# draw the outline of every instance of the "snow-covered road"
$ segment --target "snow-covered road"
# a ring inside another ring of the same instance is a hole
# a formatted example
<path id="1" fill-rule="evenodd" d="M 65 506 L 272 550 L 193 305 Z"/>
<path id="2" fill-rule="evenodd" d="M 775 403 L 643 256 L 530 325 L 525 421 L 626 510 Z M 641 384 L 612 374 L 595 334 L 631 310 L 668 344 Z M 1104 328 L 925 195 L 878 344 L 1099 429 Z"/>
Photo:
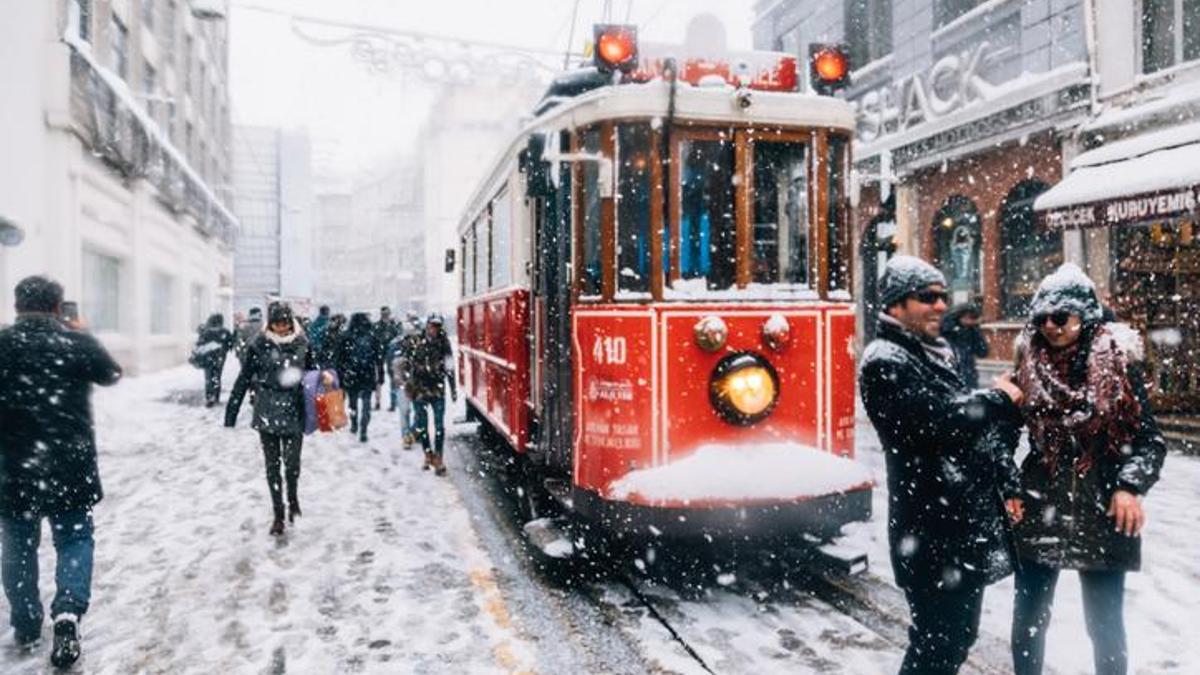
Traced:
<path id="1" fill-rule="evenodd" d="M 268 537 L 270 511 L 256 434 L 247 428 L 245 413 L 237 430 L 221 428 L 221 410 L 200 408 L 199 373 L 185 368 L 127 381 L 94 396 L 106 500 L 97 508 L 97 562 L 92 609 L 83 622 L 84 656 L 77 673 L 331 673 L 704 672 L 622 584 L 600 581 L 574 591 L 550 584 L 536 573 L 480 465 L 472 460 L 476 441 L 461 436 L 452 440 L 449 480 L 419 470 L 420 453 L 401 451 L 395 419 L 382 412 L 372 425 L 373 442 L 361 445 L 347 433 L 306 438 L 300 494 L 305 514 L 282 541 Z M 901 649 L 815 598 L 766 603 L 739 578 L 728 588 L 716 585 L 694 596 L 659 585 L 640 589 L 715 673 L 804 672 L 889 673 L 897 668 Z M 1161 482 L 1149 499 L 1144 572 L 1130 576 L 1127 613 L 1135 673 L 1200 673 L 1200 644 L 1185 637 L 1200 601 L 1200 531 L 1196 524 L 1200 460 L 1172 454 Z M 1050 636 L 1050 666 L 1063 675 L 1091 672 L 1078 585 L 1069 574 L 1063 579 Z M 884 491 L 878 490 L 873 521 L 854 528 L 850 538 L 870 550 L 873 573 L 888 581 Z M 994 640 L 1007 640 L 1012 588 L 1011 579 L 988 590 L 983 629 Z M 45 673 L 47 646 L 28 656 L 7 644 L 0 648 L 0 673 Z M 858 426 L 860 457 L 883 480 L 882 458 L 869 425 Z M 53 591 L 53 553 L 47 535 L 42 547 L 42 591 L 47 603 Z M 0 597 L 0 616 L 7 617 L 7 603 Z"/>
<path id="2" fill-rule="evenodd" d="M 96 510 L 97 552 L 92 607 L 82 624 L 84 655 L 78 673 L 166 673 L 521 672 L 535 668 L 533 647 L 515 626 L 454 485 L 419 470 L 420 453 L 399 451 L 394 420 L 385 415 L 376 424 L 381 442 L 360 445 L 347 433 L 306 438 L 300 493 L 304 515 L 282 541 L 268 536 L 270 509 L 256 433 L 247 428 L 245 411 L 236 430 L 223 429 L 219 410 L 163 401 L 170 392 L 186 392 L 182 398 L 199 401 L 199 373 L 189 368 L 133 379 L 94 394 L 102 476 L 107 496 Z M 10 647 L 0 653 L 0 672 L 11 674 L 43 672 L 48 646 L 32 656 L 22 656 Z M 47 602 L 53 591 L 53 554 L 47 536 L 42 549 L 42 590 Z M 0 599 L 0 616 L 8 617 L 8 606 Z"/>

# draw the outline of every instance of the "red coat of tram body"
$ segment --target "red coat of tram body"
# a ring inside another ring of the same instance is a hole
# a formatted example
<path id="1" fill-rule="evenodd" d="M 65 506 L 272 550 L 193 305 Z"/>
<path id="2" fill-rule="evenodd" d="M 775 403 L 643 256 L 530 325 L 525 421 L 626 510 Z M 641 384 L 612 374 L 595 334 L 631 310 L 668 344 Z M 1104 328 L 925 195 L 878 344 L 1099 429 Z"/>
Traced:
<path id="1" fill-rule="evenodd" d="M 615 530 L 685 537 L 703 535 L 734 537 L 833 533 L 841 524 L 870 517 L 871 474 L 850 462 L 854 448 L 855 324 L 848 277 L 833 270 L 849 264 L 848 205 L 845 201 L 852 111 L 842 101 L 791 92 L 755 91 L 749 108 L 732 105 L 732 91 L 679 82 L 673 119 L 664 120 L 669 86 L 656 82 L 596 86 L 541 108 L 533 126 L 518 138 L 477 193 L 460 227 L 463 299 L 458 309 L 459 371 L 470 414 L 493 428 L 522 460 L 537 465 L 537 474 L 569 484 L 572 508 L 579 516 Z M 679 250 L 681 201 L 678 143 L 716 138 L 730 145 L 736 197 L 736 282 L 724 291 L 685 294 L 671 289 L 681 276 Z M 798 140 L 807 156 L 802 230 L 810 272 L 807 292 L 774 292 L 758 278 L 759 230 L 771 232 L 753 221 L 754 198 L 742 184 L 753 180 L 755 144 L 772 142 L 764 128 Z M 727 451 L 717 469 L 740 481 L 737 453 L 763 446 L 795 447 L 795 462 L 780 464 L 779 472 L 813 470 L 833 460 L 838 478 L 814 482 L 798 475 L 796 485 L 820 486 L 780 493 L 667 491 L 621 488 L 631 476 L 680 465 L 705 449 Z M 632 152 L 639 152 L 639 168 L 651 167 L 650 209 L 651 251 L 668 249 L 644 293 L 623 293 L 620 285 L 616 193 Z M 722 363 L 739 354 L 751 354 L 775 373 L 777 394 L 768 416 L 752 423 L 736 423 L 718 411 L 710 388 Z M 600 258 L 604 276 L 593 288 L 582 288 L 586 183 L 582 166 L 600 155 L 613 162 L 616 188 L 599 197 Z M 558 196 L 531 186 L 538 180 L 527 157 L 543 150 L 531 140 L 538 136 L 551 143 L 565 142 L 549 160 L 569 167 L 552 189 L 569 191 L 569 208 L 559 208 L 557 226 L 570 234 L 564 261 L 540 248 Z M 548 414 L 548 390 L 570 398 L 570 429 L 558 433 L 568 457 L 555 462 L 543 450 L 556 419 Z M 618 128 L 645 120 L 651 142 L 618 150 Z M 716 317 L 728 335 L 717 349 L 697 338 L 697 323 Z M 560 263 L 575 270 L 560 291 L 543 281 L 544 267 Z M 546 344 L 558 301 L 568 347 Z M 599 152 L 586 153 L 582 138 L 590 128 L 602 130 Z M 764 327 L 786 322 L 786 341 L 769 340 Z M 571 391 L 546 389 L 558 370 Z M 660 147 L 671 144 L 673 163 L 662 162 Z M 768 63 L 791 58 L 771 54 Z"/>

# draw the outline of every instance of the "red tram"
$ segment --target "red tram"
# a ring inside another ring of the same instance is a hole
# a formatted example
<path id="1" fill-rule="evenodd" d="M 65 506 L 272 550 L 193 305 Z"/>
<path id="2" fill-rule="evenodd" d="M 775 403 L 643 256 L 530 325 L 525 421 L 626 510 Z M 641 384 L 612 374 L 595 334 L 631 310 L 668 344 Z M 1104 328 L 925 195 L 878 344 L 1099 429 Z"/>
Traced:
<path id="1" fill-rule="evenodd" d="M 660 536 L 758 537 L 783 533 L 829 535 L 848 522 L 870 517 L 871 474 L 854 462 L 854 312 L 849 291 L 848 158 L 854 118 L 849 104 L 832 97 L 799 93 L 796 58 L 778 53 L 729 53 L 720 59 L 654 58 L 643 51 L 637 66 L 621 68 L 620 57 L 636 50 L 627 27 L 616 38 L 597 29 L 597 43 L 617 73 L 590 67 L 559 77 L 536 109 L 534 121 L 516 137 L 476 193 L 460 226 L 459 373 L 470 416 L 502 439 L 537 488 L 545 486 L 577 516 L 612 531 Z"/>

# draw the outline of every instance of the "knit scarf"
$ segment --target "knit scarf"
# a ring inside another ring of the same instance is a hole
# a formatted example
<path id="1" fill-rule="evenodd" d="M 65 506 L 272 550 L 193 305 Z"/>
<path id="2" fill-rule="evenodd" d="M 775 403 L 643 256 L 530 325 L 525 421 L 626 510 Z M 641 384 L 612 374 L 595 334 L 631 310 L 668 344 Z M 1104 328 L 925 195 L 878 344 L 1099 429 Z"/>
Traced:
<path id="1" fill-rule="evenodd" d="M 1141 407 L 1128 376 L 1129 358 L 1107 326 L 1099 326 L 1090 340 L 1090 348 L 1082 358 L 1086 358 L 1086 376 L 1081 377 L 1072 371 L 1087 338 L 1083 336 L 1072 346 L 1055 350 L 1029 328 L 1023 338 L 1028 346 L 1018 364 L 1017 383 L 1025 395 L 1022 407 L 1032 440 L 1041 451 L 1041 460 L 1053 476 L 1062 457 L 1072 458 L 1074 470 L 1082 476 L 1092 468 L 1097 456 L 1119 457 L 1140 424 Z"/>

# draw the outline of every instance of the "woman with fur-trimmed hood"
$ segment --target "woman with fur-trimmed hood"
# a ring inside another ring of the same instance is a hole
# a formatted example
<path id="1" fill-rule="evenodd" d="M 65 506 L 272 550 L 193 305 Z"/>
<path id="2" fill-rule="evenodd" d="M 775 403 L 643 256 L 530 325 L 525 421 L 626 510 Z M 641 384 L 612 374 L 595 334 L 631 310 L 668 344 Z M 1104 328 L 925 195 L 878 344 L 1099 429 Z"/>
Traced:
<path id="1" fill-rule="evenodd" d="M 1097 673 L 1126 673 L 1128 660 L 1123 621 L 1124 574 L 1140 568 L 1140 534 L 1146 519 L 1140 501 L 1158 478 L 1165 454 L 1165 444 L 1152 413 L 1141 374 L 1142 345 L 1137 333 L 1124 324 L 1106 322 L 1094 285 L 1078 266 L 1067 263 L 1041 282 L 1030 307 L 1031 321 L 1018 341 L 1016 382 L 1025 395 L 1021 408 L 1030 439 L 1030 452 L 1022 464 L 1022 497 L 1009 507 L 1018 522 L 1015 531 L 1019 561 L 1012 638 L 1015 672 L 1019 675 L 1041 673 L 1054 589 L 1061 570 L 1078 570 L 1082 586 L 1086 621 L 1092 642 Z"/>

